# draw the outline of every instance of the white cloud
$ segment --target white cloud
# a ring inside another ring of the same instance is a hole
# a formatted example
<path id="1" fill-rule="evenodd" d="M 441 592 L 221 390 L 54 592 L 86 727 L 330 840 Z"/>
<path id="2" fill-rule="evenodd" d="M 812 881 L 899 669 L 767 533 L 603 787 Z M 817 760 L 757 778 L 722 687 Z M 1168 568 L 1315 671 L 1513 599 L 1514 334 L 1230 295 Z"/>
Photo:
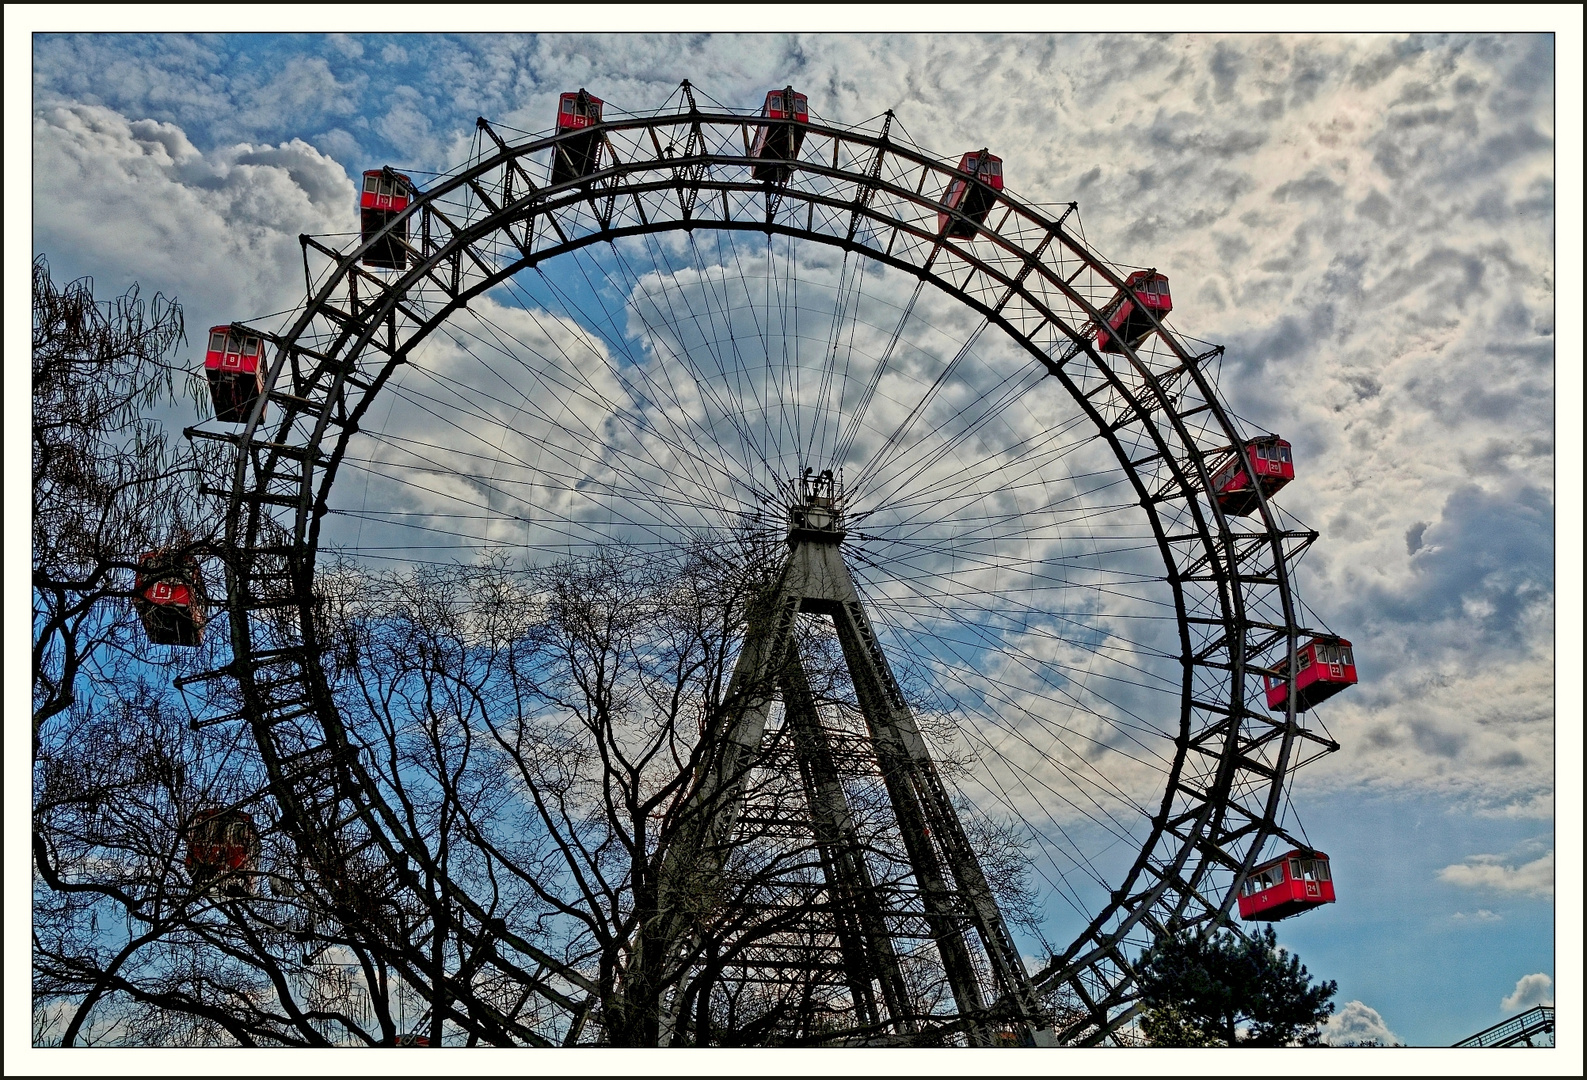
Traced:
<path id="1" fill-rule="evenodd" d="M 1473 913 L 1457 912 L 1450 916 L 1452 921 L 1461 923 L 1472 922 L 1488 922 L 1501 921 L 1503 917 L 1490 910 L 1486 909 L 1479 909 Z"/>
<path id="2" fill-rule="evenodd" d="M 347 232 L 356 228 L 354 186 L 338 163 L 298 138 L 271 147 L 240 144 L 201 152 L 176 125 L 149 120 L 131 120 L 108 108 L 81 104 L 40 109 L 33 118 L 35 249 L 48 255 L 58 274 L 93 273 L 112 289 L 137 279 L 149 295 L 158 289 L 183 301 L 190 330 L 290 308 L 303 298 L 299 233 Z"/>
<path id="3" fill-rule="evenodd" d="M 1388 1026 L 1378 1011 L 1356 999 L 1343 1004 L 1321 1027 L 1321 1038 L 1323 1043 L 1334 1046 L 1350 1045 L 1370 1041 L 1387 1046 L 1399 1044 L 1403 1041 Z"/>
<path id="4" fill-rule="evenodd" d="M 1230 345 L 1220 381 L 1236 410 L 1296 441 L 1300 475 L 1278 501 L 1325 533 L 1302 565 L 1302 596 L 1326 621 L 1355 641 L 1364 682 L 1315 713 L 1344 748 L 1298 780 L 1303 786 L 1435 789 L 1487 814 L 1549 817 L 1553 752 L 1552 525 L 1552 107 L 1547 46 L 1538 38 L 1462 39 L 1435 48 L 1401 39 L 1318 37 L 1083 38 L 774 35 L 605 42 L 601 59 L 577 36 L 498 42 L 470 53 L 465 74 L 502 97 L 500 116 L 525 130 L 543 129 L 556 91 L 585 84 L 619 108 L 642 109 L 670 95 L 681 69 L 712 97 L 743 108 L 769 84 L 796 83 L 820 115 L 853 123 L 892 107 L 907 135 L 944 156 L 987 144 L 1003 155 L 1009 186 L 1031 200 L 1078 200 L 1088 239 L 1112 258 L 1161 266 L 1182 286 L 1174 319 L 1183 330 Z M 533 84 L 510 84 L 503 68 L 533 71 Z M 1405 536 L 1420 524 L 1416 551 Z"/>
<path id="5" fill-rule="evenodd" d="M 1552 980 L 1550 976 L 1542 972 L 1525 975 L 1518 980 L 1512 993 L 1504 998 L 1500 1004 L 1501 1009 L 1508 1013 L 1522 1011 L 1539 1005 L 1552 1006 L 1554 1002 L 1552 991 Z"/>
<path id="6" fill-rule="evenodd" d="M 1507 865 L 1504 856 L 1484 854 L 1470 856 L 1465 861 L 1445 867 L 1438 872 L 1439 879 L 1463 888 L 1483 889 L 1541 897 L 1552 897 L 1554 892 L 1554 852 L 1551 850 L 1543 856 L 1519 866 Z"/>
<path id="7" fill-rule="evenodd" d="M 547 128 L 557 92 L 586 85 L 620 111 L 656 108 L 687 74 L 704 94 L 737 108 L 752 108 L 767 87 L 793 81 L 818 115 L 853 124 L 895 108 L 900 132 L 947 157 L 986 144 L 1003 155 L 1010 188 L 1033 201 L 1079 201 L 1086 237 L 1110 258 L 1162 266 L 1176 282 L 1176 326 L 1229 347 L 1220 382 L 1237 411 L 1295 441 L 1300 475 L 1278 501 L 1325 534 L 1301 565 L 1302 598 L 1356 645 L 1363 683 L 1312 714 L 1344 747 L 1300 776 L 1298 790 L 1351 786 L 1438 791 L 1485 815 L 1552 816 L 1553 105 L 1551 45 L 1545 37 L 1247 36 L 656 35 L 596 38 L 572 35 L 408 36 L 398 52 L 345 38 L 303 40 L 303 54 L 249 80 L 233 75 L 242 38 L 211 57 L 195 39 L 52 38 L 35 47 L 41 99 L 113 104 L 120 113 L 81 104 L 41 114 L 37 245 L 61 265 L 131 279 L 183 296 L 196 325 L 286 306 L 298 297 L 297 234 L 351 229 L 351 195 L 316 196 L 312 164 L 360 169 L 368 140 L 380 134 L 422 167 L 449 168 L 469 144 L 478 112 L 528 132 Z M 298 136 L 266 149 L 302 161 L 300 171 L 187 139 L 243 137 L 241 125 Z"/>
<path id="8" fill-rule="evenodd" d="M 1523 798 L 1495 806 L 1478 808 L 1477 813 L 1485 817 L 1512 818 L 1552 820 L 1554 813 L 1554 798 L 1552 793 L 1540 793 L 1529 798 Z"/>

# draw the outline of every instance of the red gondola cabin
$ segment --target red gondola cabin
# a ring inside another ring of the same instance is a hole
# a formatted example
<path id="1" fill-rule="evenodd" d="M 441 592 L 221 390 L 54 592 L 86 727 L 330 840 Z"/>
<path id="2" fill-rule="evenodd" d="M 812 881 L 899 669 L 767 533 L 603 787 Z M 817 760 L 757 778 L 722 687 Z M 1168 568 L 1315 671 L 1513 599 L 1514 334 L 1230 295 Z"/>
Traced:
<path id="1" fill-rule="evenodd" d="M 251 895 L 256 892 L 260 845 L 258 832 L 251 815 L 239 809 L 210 809 L 197 812 L 188 831 L 188 850 L 185 864 L 194 883 L 200 887 L 223 884 L 226 892 L 232 895 Z"/>
<path id="2" fill-rule="evenodd" d="M 1328 858 L 1323 852 L 1297 849 L 1254 868 L 1241 886 L 1237 900 L 1241 919 L 1245 921 L 1278 921 L 1336 900 Z"/>
<path id="3" fill-rule="evenodd" d="M 412 181 L 407 175 L 382 169 L 366 170 L 363 176 L 363 188 L 360 199 L 361 236 L 364 242 L 375 241 L 365 252 L 362 259 L 364 266 L 401 270 L 407 267 L 408 220 L 402 219 L 377 240 L 376 236 L 408 207 L 414 192 Z"/>
<path id="4" fill-rule="evenodd" d="M 1120 338 L 1133 349 L 1139 345 L 1154 328 L 1142 309 L 1147 309 L 1161 321 L 1172 311 L 1172 301 L 1167 276 L 1150 271 L 1135 271 L 1125 279 L 1125 292 L 1118 295 L 1105 311 L 1108 328 L 1098 332 L 1096 342 L 1100 351 L 1123 354 Z"/>
<path id="5" fill-rule="evenodd" d="M 1358 681 L 1350 642 L 1344 638 L 1317 636 L 1297 648 L 1297 671 L 1295 681 L 1296 711 L 1305 711 Z M 1287 658 L 1273 666 L 1278 675 L 1264 675 L 1267 704 L 1270 710 L 1276 712 L 1285 711 L 1287 702 Z"/>
<path id="6" fill-rule="evenodd" d="M 792 174 L 792 167 L 781 163 L 796 160 L 805 135 L 802 125 L 808 122 L 807 95 L 797 93 L 790 87 L 768 92 L 760 116 L 768 122 L 758 125 L 750 156 L 758 161 L 752 168 L 754 179 L 776 183 L 785 183 Z"/>
<path id="7" fill-rule="evenodd" d="M 1001 159 L 983 149 L 978 152 L 966 153 L 957 167 L 962 176 L 955 177 L 948 185 L 938 217 L 939 232 L 951 237 L 971 239 L 977 235 L 977 226 L 984 223 L 1004 185 Z M 951 214 L 951 210 L 958 210 L 970 220 L 963 220 Z"/>
<path id="8" fill-rule="evenodd" d="M 594 132 L 570 137 L 558 143 L 553 149 L 551 184 L 556 185 L 580 178 L 596 171 L 599 165 L 600 139 Z M 604 102 L 581 88 L 578 92 L 561 94 L 556 126 L 557 133 L 574 132 L 599 124 L 602 119 Z"/>
<path id="9" fill-rule="evenodd" d="M 396 1036 L 395 1046 L 403 1048 L 428 1048 L 431 1044 L 428 1036 L 419 1034 L 404 1034 Z"/>
<path id="10" fill-rule="evenodd" d="M 209 387 L 216 420 L 245 424 L 255 403 L 263 392 L 263 342 L 259 336 L 238 331 L 225 325 L 211 327 L 204 365 L 205 376 Z"/>
<path id="11" fill-rule="evenodd" d="M 1295 475 L 1291 444 L 1276 436 L 1265 436 L 1245 442 L 1242 453 L 1229 455 L 1213 472 L 1211 482 L 1216 499 L 1225 513 L 1244 516 L 1254 513 L 1258 508 L 1256 489 L 1258 484 L 1264 497 L 1270 498 L 1291 481 Z"/>
<path id="12" fill-rule="evenodd" d="M 206 598 L 197 560 L 190 555 L 174 555 L 164 549 L 142 555 L 135 578 L 133 602 L 149 640 L 155 644 L 192 647 L 200 644 L 206 619 Z"/>

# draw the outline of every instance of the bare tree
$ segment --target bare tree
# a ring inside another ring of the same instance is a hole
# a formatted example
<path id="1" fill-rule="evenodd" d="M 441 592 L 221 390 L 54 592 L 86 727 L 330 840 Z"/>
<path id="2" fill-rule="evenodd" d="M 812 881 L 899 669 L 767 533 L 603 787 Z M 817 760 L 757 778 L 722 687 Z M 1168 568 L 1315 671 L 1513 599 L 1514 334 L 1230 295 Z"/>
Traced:
<path id="1" fill-rule="evenodd" d="M 722 723 L 725 690 L 742 633 L 745 606 L 762 579 L 700 551 L 661 558 L 610 550 L 587 560 L 521 573 L 499 566 L 373 578 L 346 567 L 328 579 L 339 584 L 340 711 L 379 766 L 447 876 L 489 891 L 491 911 L 536 928 L 568 964 L 586 972 L 598 990 L 589 1018 L 603 1042 L 652 1046 L 663 1039 L 665 1004 L 712 942 L 749 940 L 746 898 L 773 873 L 809 867 L 813 849 L 780 851 L 752 869 L 742 853 L 732 875 L 665 897 L 662 868 L 679 839 L 691 836 L 705 811 L 692 799 Z M 696 933 L 670 948 L 656 935 L 667 905 L 683 905 Z M 733 846 L 741 853 L 754 847 L 741 831 Z"/>
<path id="2" fill-rule="evenodd" d="M 170 444 L 153 411 L 169 405 L 180 382 L 170 352 L 182 341 L 181 309 L 159 297 L 96 302 L 86 279 L 57 288 L 41 258 L 34 270 L 34 1037 L 41 1042 L 179 1045 L 616 1044 L 750 1045 L 873 1040 L 887 1028 L 854 1012 L 864 994 L 839 928 L 844 900 L 832 893 L 831 842 L 811 820 L 812 760 L 844 786 L 870 880 L 901 939 L 931 937 L 912 905 L 913 884 L 839 645 L 823 620 L 800 615 L 790 662 L 767 677 L 777 685 L 730 690 L 735 663 L 781 557 L 745 536 L 734 550 L 704 544 L 656 554 L 621 548 L 530 570 L 504 562 L 383 573 L 325 558 L 316 579 L 317 632 L 335 706 L 360 768 L 423 854 L 411 864 L 377 848 L 326 859 L 293 827 L 224 679 L 184 694 L 172 679 L 228 666 L 223 612 L 193 650 L 149 645 L 132 608 L 133 574 L 146 551 L 214 560 L 221 516 L 197 492 L 219 462 Z M 953 1003 L 926 945 L 900 956 L 901 994 L 920 1042 L 954 1040 Z M 218 877 L 193 864 L 193 823 L 218 810 L 248 815 L 260 847 L 246 871 Z M 774 712 L 762 744 L 720 786 L 726 743 L 747 693 L 803 702 Z M 1025 862 L 1008 829 L 970 819 L 1000 897 L 1018 908 Z"/>
<path id="3" fill-rule="evenodd" d="M 298 994 L 277 962 L 279 931 L 241 916 L 238 899 L 205 888 L 185 871 L 186 829 L 200 808 L 246 801 L 260 789 L 260 771 L 234 736 L 196 732 L 172 677 L 218 663 L 225 636 L 212 634 L 195 650 L 151 645 L 133 604 L 135 574 L 145 554 L 159 549 L 176 561 L 211 554 L 219 524 L 199 495 L 199 480 L 215 465 L 199 450 L 171 441 L 156 411 L 173 406 L 179 388 L 193 385 L 172 354 L 184 339 L 181 307 L 158 295 L 146 302 L 136 286 L 112 301 L 96 301 L 89 278 L 58 286 L 42 256 L 33 264 L 32 443 L 34 989 L 36 1038 L 47 1043 L 204 1044 L 326 1041 L 311 1021 L 288 1006 Z"/>

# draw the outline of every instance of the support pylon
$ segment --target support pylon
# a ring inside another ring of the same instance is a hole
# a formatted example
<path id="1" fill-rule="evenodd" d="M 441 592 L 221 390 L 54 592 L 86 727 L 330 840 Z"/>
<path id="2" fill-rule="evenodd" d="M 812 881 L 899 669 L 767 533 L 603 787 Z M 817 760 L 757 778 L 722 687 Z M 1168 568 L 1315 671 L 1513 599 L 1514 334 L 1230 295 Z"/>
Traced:
<path id="1" fill-rule="evenodd" d="M 1051 1031 L 1040 1019 L 1035 991 L 917 725 L 874 632 L 841 551 L 844 530 L 840 495 L 829 473 L 812 482 L 807 475 L 800 498 L 789 509 L 788 554 L 773 587 L 751 611 L 746 636 L 723 702 L 724 727 L 684 815 L 687 822 L 663 860 L 658 889 L 661 930 L 651 941 L 671 953 L 686 944 L 703 906 L 719 895 L 734 829 L 744 809 L 747 777 L 760 764 L 772 703 L 781 696 L 785 722 L 831 907 L 831 928 L 852 1002 L 853 1028 L 873 1031 L 881 1041 L 904 1041 L 930 1025 L 963 1031 L 970 1045 L 993 1045 L 1010 1038 L 1019 1045 L 1051 1044 Z M 896 836 L 908 861 L 919 908 L 956 1006 L 956 1016 L 928 1015 L 911 998 L 895 937 L 896 916 L 875 883 L 793 635 L 799 612 L 826 616 L 832 621 L 868 732 L 871 764 L 885 786 Z M 665 1042 L 677 1017 L 663 1016 Z"/>

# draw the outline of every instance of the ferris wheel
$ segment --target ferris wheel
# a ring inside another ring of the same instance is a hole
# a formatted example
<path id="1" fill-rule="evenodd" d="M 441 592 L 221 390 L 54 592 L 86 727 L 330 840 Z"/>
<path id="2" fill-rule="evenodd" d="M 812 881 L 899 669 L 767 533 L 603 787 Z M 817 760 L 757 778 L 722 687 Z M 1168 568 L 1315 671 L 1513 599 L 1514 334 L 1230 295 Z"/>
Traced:
<path id="1" fill-rule="evenodd" d="M 653 114 L 621 114 L 584 90 L 561 96 L 555 131 L 534 135 L 479 121 L 470 160 L 442 176 L 373 169 L 363 176 L 358 235 L 302 238 L 308 298 L 280 333 L 240 323 L 213 329 L 206 363 L 217 421 L 193 434 L 235 446 L 232 469 L 212 490 L 225 506 L 230 663 L 185 683 L 225 679 L 238 708 L 205 722 L 242 724 L 257 743 L 277 830 L 293 840 L 327 910 L 379 922 L 382 896 L 403 910 L 441 912 L 534 1002 L 509 1016 L 449 981 L 450 1014 L 489 1041 L 545 1044 L 599 1039 L 595 976 L 528 926 L 512 926 L 438 864 L 335 697 L 319 585 L 332 560 L 372 569 L 550 565 L 608 552 L 772 552 L 765 599 L 752 606 L 727 700 L 738 702 L 699 796 L 703 823 L 678 858 L 697 863 L 752 815 L 753 770 L 803 771 L 807 833 L 822 855 L 832 926 L 833 995 L 870 1039 L 1091 1044 L 1119 1038 L 1135 1006 L 1130 961 L 1160 933 L 1292 914 L 1333 898 L 1325 857 L 1297 838 L 1286 787 L 1293 770 L 1338 746 L 1306 712 L 1356 679 L 1349 643 L 1311 625 L 1292 585 L 1292 567 L 1317 537 L 1272 500 L 1296 473 L 1288 442 L 1240 422 L 1215 387 L 1222 350 L 1174 332 L 1168 270 L 1108 262 L 1081 239 L 1076 207 L 1028 204 L 1004 186 L 1002 160 L 983 146 L 946 162 L 902 137 L 890 113 L 857 128 L 822 121 L 790 86 L 750 113 L 699 103 L 690 84 Z M 1002 821 L 1026 850 L 1045 926 L 1062 928 L 1031 972 L 983 873 L 974 819 Z M 835 640 L 852 703 L 814 704 L 795 640 L 806 623 Z M 935 1006 L 911 996 L 909 965 L 930 961 L 951 991 Z M 854 804 L 868 783 L 884 813 L 870 826 Z M 144 604 L 192 638 L 180 609 Z"/>

